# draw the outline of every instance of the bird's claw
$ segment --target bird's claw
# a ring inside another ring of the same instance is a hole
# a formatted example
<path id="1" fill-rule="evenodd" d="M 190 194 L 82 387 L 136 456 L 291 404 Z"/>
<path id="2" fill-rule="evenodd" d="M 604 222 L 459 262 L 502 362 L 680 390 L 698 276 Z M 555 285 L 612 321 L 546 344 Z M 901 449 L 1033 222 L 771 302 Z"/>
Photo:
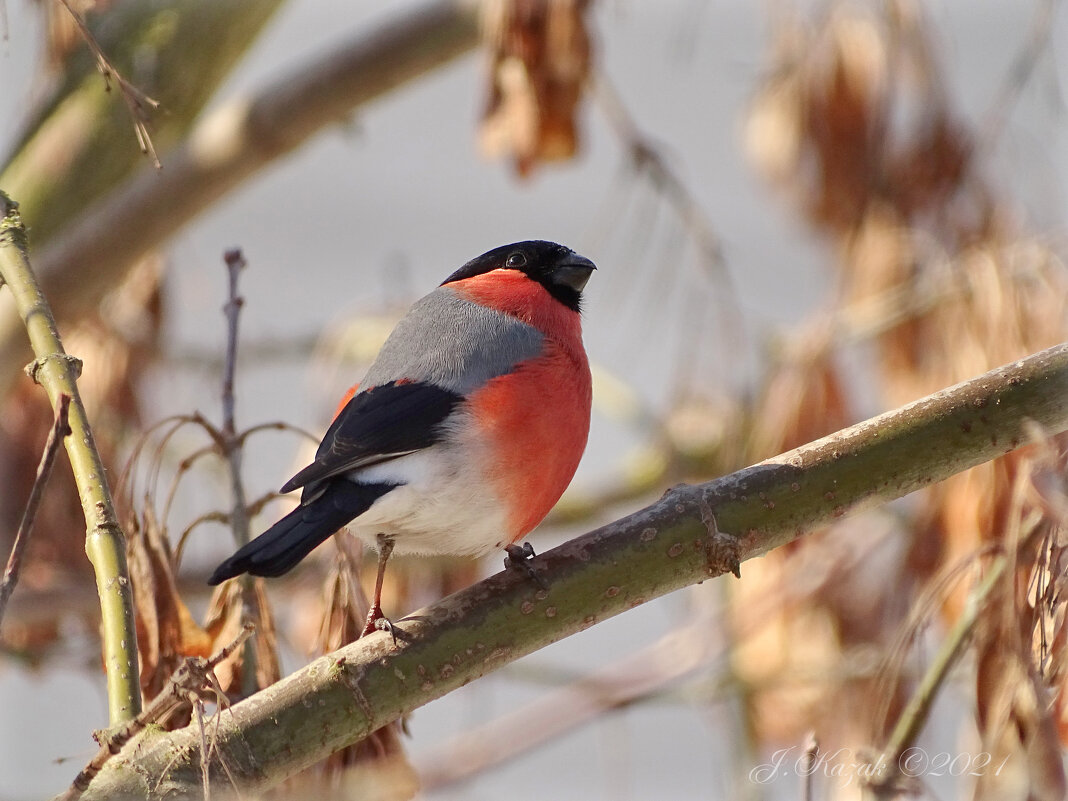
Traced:
<path id="1" fill-rule="evenodd" d="M 390 619 L 383 616 L 374 621 L 374 629 L 380 631 L 385 631 L 389 633 L 392 638 L 394 646 L 398 645 L 396 630 L 394 625 Z"/>
<path id="2" fill-rule="evenodd" d="M 535 555 L 534 549 L 529 542 L 525 542 L 522 546 L 515 544 L 505 546 L 506 555 L 504 559 L 505 569 L 521 571 L 528 578 L 533 581 L 543 590 L 548 590 L 548 584 L 530 562 Z"/>
<path id="3" fill-rule="evenodd" d="M 361 638 L 377 631 L 387 631 L 393 639 L 394 645 L 397 645 L 397 637 L 395 628 L 393 622 L 383 615 L 380 608 L 372 608 L 369 613 L 363 630 L 360 635 Z"/>

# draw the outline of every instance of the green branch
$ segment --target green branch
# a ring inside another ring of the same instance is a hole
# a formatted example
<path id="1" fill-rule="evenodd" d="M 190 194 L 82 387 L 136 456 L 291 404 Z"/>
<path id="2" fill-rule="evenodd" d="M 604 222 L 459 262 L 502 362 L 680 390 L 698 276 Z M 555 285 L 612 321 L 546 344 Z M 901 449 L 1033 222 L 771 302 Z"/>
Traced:
<path id="1" fill-rule="evenodd" d="M 70 397 L 68 422 L 72 433 L 64 441 L 79 492 L 87 527 L 86 552 L 94 568 L 101 609 L 103 649 L 108 690 L 110 723 L 114 725 L 133 718 L 141 709 L 138 660 L 132 596 L 125 550 L 125 538 L 116 518 L 103 464 L 97 451 L 77 384 L 81 362 L 65 353 L 49 305 L 40 291 L 26 254 L 26 234 L 15 202 L 0 191 L 0 277 L 13 294 L 17 311 L 24 323 L 36 358 L 29 369 L 32 378 L 43 386 L 54 408 L 58 408 L 63 394 Z"/>
<path id="2" fill-rule="evenodd" d="M 713 482 L 673 488 L 657 503 L 542 554 L 534 562 L 551 587 L 546 593 L 513 572 L 500 573 L 396 622 L 398 646 L 385 634 L 373 634 L 318 660 L 218 716 L 210 725 L 213 749 L 209 767 L 214 780 L 224 783 L 231 774 L 245 791 L 268 787 L 420 706 L 536 650 L 653 598 L 737 569 L 740 563 L 861 509 L 882 504 L 1001 455 L 1025 443 L 1031 421 L 1053 435 L 1068 430 L 1068 345 L 1061 345 Z M 86 793 L 87 799 L 135 796 L 152 798 L 194 792 L 200 783 L 200 734 L 194 726 L 173 733 L 145 733 L 110 761 Z"/>

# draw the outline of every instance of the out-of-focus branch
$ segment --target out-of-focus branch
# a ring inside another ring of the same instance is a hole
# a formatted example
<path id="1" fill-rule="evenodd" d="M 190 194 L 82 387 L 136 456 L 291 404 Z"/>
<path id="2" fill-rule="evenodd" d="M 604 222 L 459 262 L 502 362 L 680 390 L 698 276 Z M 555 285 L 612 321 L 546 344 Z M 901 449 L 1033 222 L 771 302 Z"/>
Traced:
<path id="1" fill-rule="evenodd" d="M 222 779 L 224 763 L 242 790 L 268 787 L 418 707 L 527 654 L 653 598 L 739 568 L 740 563 L 853 512 L 884 503 L 1003 454 L 1028 441 L 1033 424 L 1052 435 L 1068 430 L 1068 346 L 1063 344 L 720 479 L 700 485 L 675 487 L 654 505 L 537 556 L 533 563 L 550 584 L 548 592 L 508 570 L 395 622 L 398 644 L 385 634 L 367 636 L 320 659 L 217 717 L 211 773 Z M 194 792 L 201 780 L 196 745 L 200 732 L 189 729 L 140 737 L 108 763 L 86 794 L 86 798 L 156 797 Z"/>
<path id="2" fill-rule="evenodd" d="M 594 82 L 594 93 L 609 123 L 625 148 L 635 171 L 647 174 L 650 180 L 665 196 L 674 207 L 697 244 L 702 260 L 714 275 L 730 292 L 732 299 L 735 294 L 726 270 L 719 238 L 698 202 L 680 176 L 673 170 L 652 140 L 642 132 L 612 85 L 604 74 L 599 74 Z"/>
<path id="3" fill-rule="evenodd" d="M 708 634 L 714 623 L 705 615 L 669 632 L 650 645 L 600 670 L 593 675 L 579 679 L 474 730 L 467 731 L 436 749 L 414 759 L 422 789 L 429 792 L 446 785 L 461 782 L 571 731 L 580 725 L 605 713 L 646 698 L 707 665 L 722 654 L 722 647 Z"/>
<path id="4" fill-rule="evenodd" d="M 478 43 L 477 8 L 470 0 L 439 0 L 407 12 L 301 67 L 249 98 L 234 100 L 202 119 L 180 146 L 166 156 L 162 172 L 142 171 L 83 214 L 34 257 L 41 280 L 58 316 L 65 319 L 94 306 L 140 256 L 161 244 L 205 208 L 270 163 L 295 149 L 320 129 L 349 117 L 354 109 L 474 48 Z M 0 319 L 0 392 L 17 366 L 16 328 L 13 320 Z"/>
<path id="5" fill-rule="evenodd" d="M 644 175 L 672 206 L 687 232 L 695 242 L 701 263 L 718 286 L 717 298 L 723 330 L 737 333 L 744 330 L 738 311 L 737 294 L 723 255 L 720 239 L 706 213 L 682 177 L 671 166 L 655 142 L 639 127 L 606 75 L 602 71 L 593 82 L 593 92 L 607 120 L 621 142 L 636 173 Z"/>
<path id="6" fill-rule="evenodd" d="M 1043 56 L 1050 56 L 1053 33 L 1056 29 L 1055 22 L 1058 3 L 1054 0 L 1039 0 L 1035 5 L 1031 27 L 1022 45 L 1016 54 L 995 100 L 988 111 L 981 132 L 981 143 L 989 148 L 1004 131 L 1005 125 L 1025 88 L 1032 77 Z"/>
<path id="7" fill-rule="evenodd" d="M 152 173 L 129 129 L 129 113 L 146 104 L 140 97 L 150 95 L 161 107 L 151 120 L 151 139 L 166 163 L 167 151 L 186 136 L 203 107 L 284 0 L 161 0 L 149 4 L 138 0 L 110 0 L 88 13 L 83 34 L 89 48 L 74 47 L 63 59 L 62 66 L 36 108 L 27 110 L 24 132 L 0 168 L 0 186 L 19 199 L 27 225 L 34 231 L 34 249 L 39 250 L 67 225 L 141 168 Z M 122 74 L 118 92 L 109 92 L 100 77 L 102 69 L 114 76 Z M 99 60 L 106 53 L 106 66 Z"/>
<path id="8" fill-rule="evenodd" d="M 54 408 L 59 408 L 63 394 L 69 396 L 69 423 L 72 434 L 64 439 L 86 520 L 86 552 L 94 568 L 102 620 L 102 642 L 107 680 L 110 720 L 115 725 L 136 716 L 141 710 L 137 645 L 132 594 L 125 550 L 125 536 L 117 520 L 104 466 L 99 455 L 77 385 L 80 363 L 64 351 L 50 307 L 40 290 L 26 254 L 26 235 L 19 216 L 17 204 L 0 191 L 0 275 L 13 294 L 17 311 L 24 323 L 36 358 L 30 368 L 32 377 L 43 386 Z"/>
<path id="9" fill-rule="evenodd" d="M 142 152 L 149 156 L 157 170 L 161 166 L 148 129 L 148 111 L 159 108 L 159 103 L 130 83 L 110 61 L 78 13 L 70 4 L 68 0 L 59 0 L 75 23 L 88 47 L 93 54 L 106 85 L 110 91 L 110 82 L 113 78 L 119 87 L 120 93 L 130 112 L 137 137 Z"/>

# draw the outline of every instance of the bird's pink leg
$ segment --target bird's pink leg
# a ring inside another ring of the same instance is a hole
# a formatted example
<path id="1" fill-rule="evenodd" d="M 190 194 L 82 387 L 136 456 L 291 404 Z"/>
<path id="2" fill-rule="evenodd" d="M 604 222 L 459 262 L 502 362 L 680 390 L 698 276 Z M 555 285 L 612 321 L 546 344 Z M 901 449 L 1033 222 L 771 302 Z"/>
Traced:
<path id="1" fill-rule="evenodd" d="M 383 614 L 381 606 L 381 596 L 386 565 L 394 548 L 394 539 L 379 533 L 377 537 L 378 549 L 378 557 L 377 572 L 374 595 L 368 614 L 365 626 L 360 636 L 365 636 L 377 630 L 388 630 L 392 632 L 392 624 Z"/>

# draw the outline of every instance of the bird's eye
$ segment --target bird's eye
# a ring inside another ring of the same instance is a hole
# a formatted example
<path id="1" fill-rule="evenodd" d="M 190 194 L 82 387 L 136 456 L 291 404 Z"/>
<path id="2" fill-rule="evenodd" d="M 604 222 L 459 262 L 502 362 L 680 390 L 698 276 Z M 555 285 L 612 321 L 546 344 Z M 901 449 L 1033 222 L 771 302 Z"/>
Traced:
<path id="1" fill-rule="evenodd" d="M 525 266 L 527 263 L 527 258 L 525 254 L 521 252 L 514 252 L 507 257 L 506 266 L 512 268 L 519 268 Z"/>

